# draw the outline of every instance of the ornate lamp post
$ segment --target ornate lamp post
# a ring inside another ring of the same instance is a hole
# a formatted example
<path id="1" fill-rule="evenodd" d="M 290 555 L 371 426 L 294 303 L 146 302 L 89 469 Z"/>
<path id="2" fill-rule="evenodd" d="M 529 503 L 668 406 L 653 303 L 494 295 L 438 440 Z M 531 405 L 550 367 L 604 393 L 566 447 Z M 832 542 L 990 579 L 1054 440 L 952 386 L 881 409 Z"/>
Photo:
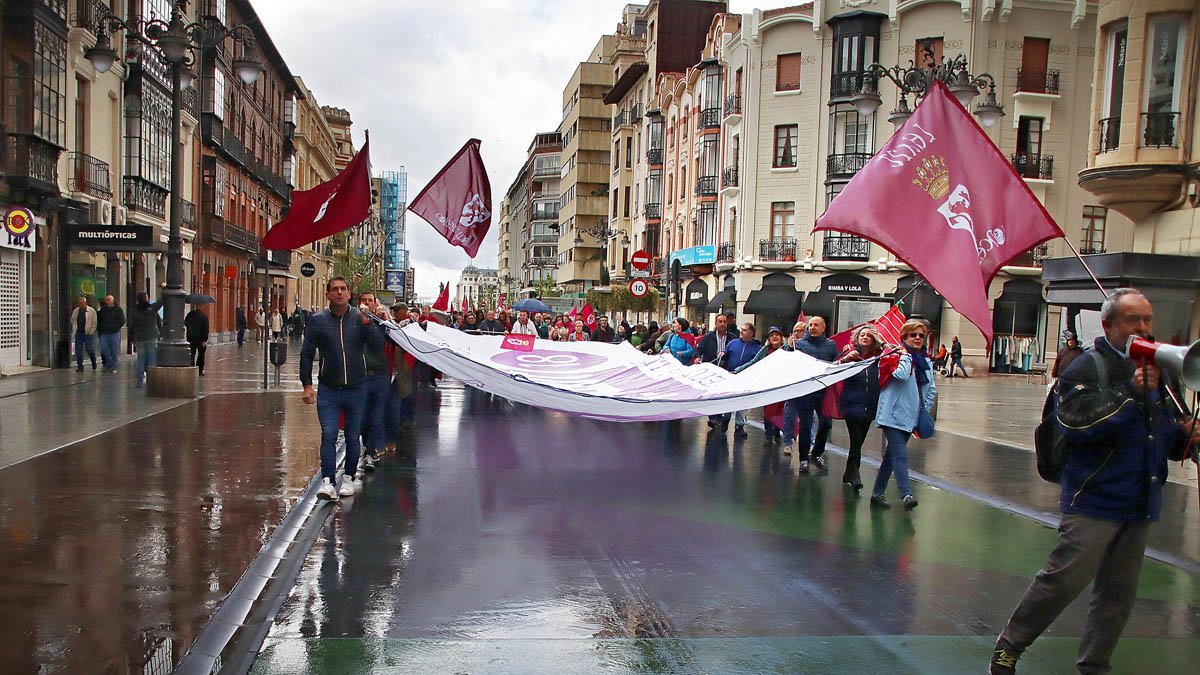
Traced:
<path id="1" fill-rule="evenodd" d="M 585 243 L 582 237 L 583 234 L 588 234 L 599 241 L 603 241 L 603 246 L 607 249 L 608 242 L 620 236 L 622 245 L 629 246 L 630 240 L 627 234 L 619 228 L 614 228 L 609 225 L 606 218 L 600 217 L 597 222 L 597 226 L 593 227 L 577 227 L 577 234 L 573 242 L 575 247 L 582 247 Z"/>
<path id="2" fill-rule="evenodd" d="M 883 78 L 891 80 L 900 92 L 897 105 L 888 118 L 898 130 L 912 114 L 908 101 L 909 94 L 918 99 L 926 95 L 935 81 L 943 81 L 961 105 L 968 110 L 972 100 L 986 88 L 987 92 L 983 101 L 976 106 L 974 113 L 979 119 L 982 126 L 991 127 L 1006 114 L 995 95 L 996 79 L 988 73 L 974 75 L 969 72 L 967 58 L 961 54 L 948 61 L 943 58 L 941 62 L 931 67 L 917 67 L 911 60 L 906 68 L 899 65 L 888 67 L 875 63 L 868 66 L 863 76 L 863 87 L 850 101 L 862 116 L 870 116 L 878 109 L 882 101 L 878 91 L 878 82 Z"/>
<path id="3" fill-rule="evenodd" d="M 253 58 L 254 42 L 252 30 L 246 24 L 228 28 L 214 24 L 188 23 L 185 16 L 188 0 L 174 0 L 169 21 L 132 19 L 124 21 L 109 13 L 100 17 L 94 29 L 97 36 L 96 45 L 86 51 L 85 55 L 99 74 L 106 73 L 120 57 L 111 44 L 111 37 L 116 31 L 125 30 L 128 35 L 159 53 L 170 66 L 172 103 L 170 219 L 169 226 L 166 287 L 162 294 L 166 338 L 159 346 L 158 363 L 160 367 L 189 368 L 190 357 L 184 334 L 183 319 L 186 296 L 182 288 L 183 274 L 181 224 L 183 176 L 183 157 L 180 151 L 183 91 L 195 77 L 193 52 L 214 47 L 229 37 L 242 44 L 242 55 L 232 63 L 236 76 L 247 85 L 253 84 L 266 69 L 263 63 Z"/>

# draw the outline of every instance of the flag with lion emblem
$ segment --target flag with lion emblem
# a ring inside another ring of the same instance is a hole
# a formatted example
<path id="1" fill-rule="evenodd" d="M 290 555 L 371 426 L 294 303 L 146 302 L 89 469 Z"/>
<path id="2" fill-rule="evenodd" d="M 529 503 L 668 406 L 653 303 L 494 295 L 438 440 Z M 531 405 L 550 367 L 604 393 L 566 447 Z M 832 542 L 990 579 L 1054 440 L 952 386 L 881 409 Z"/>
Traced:
<path id="1" fill-rule="evenodd" d="M 471 139 L 420 193 L 408 208 L 427 221 L 451 244 L 463 248 L 473 259 L 490 227 L 492 219 L 490 183 L 479 152 L 481 140 Z"/>

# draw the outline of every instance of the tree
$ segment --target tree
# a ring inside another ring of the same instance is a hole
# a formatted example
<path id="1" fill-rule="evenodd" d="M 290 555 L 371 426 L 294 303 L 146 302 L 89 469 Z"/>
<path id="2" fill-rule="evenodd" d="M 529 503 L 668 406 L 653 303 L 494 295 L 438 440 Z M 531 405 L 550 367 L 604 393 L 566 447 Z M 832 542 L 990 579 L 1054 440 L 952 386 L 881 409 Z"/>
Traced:
<path id="1" fill-rule="evenodd" d="M 537 297 L 541 298 L 554 297 L 558 296 L 558 289 L 554 277 L 547 276 L 537 280 L 533 285 L 537 293 Z"/>
<path id="2" fill-rule="evenodd" d="M 352 294 L 356 295 L 364 292 L 375 291 L 379 286 L 379 278 L 373 258 L 365 255 L 360 255 L 348 250 L 343 256 L 339 256 L 333 266 L 333 275 L 347 278 Z"/>
<path id="3" fill-rule="evenodd" d="M 658 310 L 659 294 L 657 289 L 652 286 L 646 295 L 640 298 L 636 298 L 630 293 L 627 285 L 617 284 L 604 291 L 593 289 L 587 293 L 587 301 L 593 308 L 603 312 L 652 312 Z"/>

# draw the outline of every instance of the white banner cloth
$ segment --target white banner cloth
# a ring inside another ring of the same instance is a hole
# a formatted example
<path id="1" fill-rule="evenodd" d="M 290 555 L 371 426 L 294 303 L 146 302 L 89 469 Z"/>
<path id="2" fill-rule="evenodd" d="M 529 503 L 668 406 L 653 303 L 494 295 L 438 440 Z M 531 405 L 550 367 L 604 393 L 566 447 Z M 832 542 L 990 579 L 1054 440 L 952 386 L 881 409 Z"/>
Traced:
<path id="1" fill-rule="evenodd" d="M 717 414 L 749 409 L 813 393 L 856 374 L 871 362 L 837 365 L 819 361 L 800 352 L 779 350 L 737 375 L 711 364 L 684 366 L 671 355 L 645 355 L 627 343 L 559 342 L 537 339 L 532 353 L 502 349 L 503 336 L 474 336 L 430 322 L 425 330 L 412 323 L 401 329 L 390 322 L 383 322 L 392 340 L 416 358 L 469 385 L 521 403 L 602 420 L 631 421 L 657 421 Z"/>

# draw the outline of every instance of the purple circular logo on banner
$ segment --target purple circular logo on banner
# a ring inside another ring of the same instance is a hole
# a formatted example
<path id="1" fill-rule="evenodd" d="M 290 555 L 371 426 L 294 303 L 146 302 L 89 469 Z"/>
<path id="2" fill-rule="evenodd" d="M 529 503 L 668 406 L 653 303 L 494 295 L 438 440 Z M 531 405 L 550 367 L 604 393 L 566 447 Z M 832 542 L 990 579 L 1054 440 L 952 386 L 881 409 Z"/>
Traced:
<path id="1" fill-rule="evenodd" d="M 567 369 L 574 371 L 584 370 L 594 368 L 606 363 L 609 359 L 603 356 L 574 352 L 561 352 L 535 349 L 531 352 L 507 351 L 491 356 L 491 360 L 507 367 L 541 373 Z"/>

